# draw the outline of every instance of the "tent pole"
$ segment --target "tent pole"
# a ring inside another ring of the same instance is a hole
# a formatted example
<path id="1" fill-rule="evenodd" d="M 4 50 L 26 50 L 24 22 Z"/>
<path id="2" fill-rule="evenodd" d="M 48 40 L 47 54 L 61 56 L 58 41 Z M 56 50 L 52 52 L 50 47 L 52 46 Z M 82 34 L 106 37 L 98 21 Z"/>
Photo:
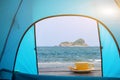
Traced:
<path id="1" fill-rule="evenodd" d="M 102 52 L 102 48 L 103 48 L 101 43 L 100 32 L 99 26 L 99 22 L 97 20 L 97 26 L 98 32 L 99 42 L 100 48 L 101 60 L 101 66 L 102 78 L 103 76 L 103 63 Z"/>
<path id="2" fill-rule="evenodd" d="M 35 41 L 34 39 L 35 43 L 35 47 L 36 59 L 36 64 L 37 70 L 37 74 L 39 74 L 38 63 L 38 57 L 37 59 L 38 54 L 37 49 L 36 36 L 36 25 L 34 23 L 34 37 Z"/>

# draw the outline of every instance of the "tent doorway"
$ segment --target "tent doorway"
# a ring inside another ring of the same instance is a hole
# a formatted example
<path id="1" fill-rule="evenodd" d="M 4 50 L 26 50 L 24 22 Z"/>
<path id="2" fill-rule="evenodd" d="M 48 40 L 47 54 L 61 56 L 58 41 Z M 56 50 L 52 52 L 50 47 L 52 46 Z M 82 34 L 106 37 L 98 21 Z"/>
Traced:
<path id="1" fill-rule="evenodd" d="M 101 61 L 100 44 L 98 30 L 98 22 L 95 20 L 88 18 L 80 16 L 57 16 L 59 17 L 54 17 L 48 18 L 44 20 L 37 22 L 35 25 L 36 44 L 38 57 L 38 64 L 39 72 L 40 74 L 57 75 L 70 75 L 95 76 L 101 76 Z M 68 67 L 71 66 L 75 66 L 75 62 L 76 64 L 78 62 L 89 62 L 94 64 L 94 70 L 88 73 L 89 72 L 85 73 L 79 72 L 81 73 L 75 73 L 71 71 Z"/>
<path id="2" fill-rule="evenodd" d="M 93 73 L 90 75 L 86 75 L 87 76 L 105 76 L 110 75 L 109 72 L 110 71 L 114 73 L 120 68 L 118 67 L 113 70 L 111 70 L 111 66 L 115 66 L 112 64 L 118 64 L 119 60 L 119 54 L 117 41 L 111 32 L 103 23 L 96 19 L 92 18 L 88 16 L 80 15 L 55 15 L 57 16 L 52 16 L 44 18 L 41 19 L 32 24 L 26 31 L 22 37 L 17 51 L 14 69 L 14 71 L 18 71 L 23 73 L 36 74 L 40 73 L 41 74 L 44 67 L 45 66 L 51 67 L 46 64 L 47 61 L 48 63 L 52 62 L 52 68 L 53 66 L 57 67 L 59 62 L 62 67 L 62 69 L 69 69 L 67 68 L 68 66 L 74 66 L 75 61 L 76 62 L 83 61 L 91 61 L 93 64 L 95 60 L 99 65 L 98 69 L 100 74 Z M 71 64 L 70 65 L 68 64 L 67 63 L 67 67 L 66 68 L 63 63 L 65 63 L 66 66 L 66 64 L 65 60 L 66 62 Z M 52 73 L 52 75 L 56 75 L 57 73 Z M 95 57 L 94 57 L 96 52 L 96 54 L 99 54 Z M 54 66 L 52 61 L 54 61 L 55 65 Z M 57 74 L 59 75 L 64 75 L 66 74 Z M 75 19 L 79 19 L 76 22 Z M 56 21 L 56 17 L 57 19 L 59 21 Z M 89 50 L 89 47 L 93 47 L 91 48 Z M 52 48 L 57 48 L 53 50 Z M 55 53 L 60 53 L 61 54 L 57 54 Z M 85 75 L 84 73 L 83 76 L 85 76 Z M 42 73 L 44 74 L 46 74 L 46 73 Z M 71 75 L 73 75 L 72 72 Z M 85 56 L 86 53 L 86 58 Z M 50 68 L 48 69 L 51 70 Z"/>

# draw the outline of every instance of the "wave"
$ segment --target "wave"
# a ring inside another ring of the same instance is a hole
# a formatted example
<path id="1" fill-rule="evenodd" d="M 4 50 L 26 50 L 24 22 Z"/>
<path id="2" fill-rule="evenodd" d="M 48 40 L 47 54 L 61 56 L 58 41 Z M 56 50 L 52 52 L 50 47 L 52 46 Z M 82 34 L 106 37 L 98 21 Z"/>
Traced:
<path id="1" fill-rule="evenodd" d="M 42 69 L 55 68 L 68 68 L 68 66 L 74 66 L 75 62 L 39 62 L 38 65 L 39 68 Z M 94 67 L 100 68 L 101 64 L 101 60 L 100 59 L 96 59 L 93 61 L 87 61 L 92 63 L 96 66 Z"/>
<path id="2" fill-rule="evenodd" d="M 101 59 L 93 59 L 95 60 L 89 59 L 89 61 L 80 61 L 68 62 L 38 62 L 38 65 L 43 64 L 72 64 L 76 62 L 91 62 L 96 63 L 97 62 L 101 62 Z"/>

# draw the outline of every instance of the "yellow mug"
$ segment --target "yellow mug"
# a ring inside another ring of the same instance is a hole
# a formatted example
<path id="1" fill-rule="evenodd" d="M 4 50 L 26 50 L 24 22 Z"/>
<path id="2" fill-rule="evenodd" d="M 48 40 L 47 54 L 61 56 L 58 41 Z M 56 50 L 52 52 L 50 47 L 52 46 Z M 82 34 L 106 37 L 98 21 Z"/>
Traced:
<path id="1" fill-rule="evenodd" d="M 75 68 L 78 70 L 86 70 L 90 69 L 94 67 L 94 64 L 93 64 L 89 62 L 75 62 Z"/>

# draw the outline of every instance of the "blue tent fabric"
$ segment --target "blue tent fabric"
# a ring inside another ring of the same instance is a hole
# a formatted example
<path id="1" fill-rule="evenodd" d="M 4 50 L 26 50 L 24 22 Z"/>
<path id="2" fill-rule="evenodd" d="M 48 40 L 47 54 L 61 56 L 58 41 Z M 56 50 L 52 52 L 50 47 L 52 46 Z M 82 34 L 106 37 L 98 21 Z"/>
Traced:
<path id="1" fill-rule="evenodd" d="M 34 48 L 30 56 L 34 55 L 33 59 L 33 63 L 30 69 L 34 66 L 33 71 L 29 71 L 24 67 L 23 69 L 19 68 L 19 60 L 16 60 L 16 58 L 19 59 L 20 54 L 17 54 L 19 53 L 18 48 L 20 51 L 19 46 L 26 45 L 19 42 L 22 40 L 23 35 L 32 24 L 39 20 L 44 18 L 50 16 L 65 14 L 72 14 L 85 15 L 90 16 L 102 22 L 108 27 L 115 37 L 119 46 L 120 46 L 120 36 L 119 32 L 120 20 L 120 10 L 115 3 L 114 0 L 92 0 L 94 1 L 86 0 L 51 0 L 11 0 L 9 1 L 5 0 L 1 0 L 0 3 L 0 13 L 1 11 L 0 17 L 1 21 L 0 22 L 0 79 L 12 79 L 13 73 L 14 72 L 13 70 L 19 71 L 26 73 L 37 74 L 36 62 L 36 58 Z M 120 77 L 120 62 L 120 58 L 118 49 L 114 41 L 111 36 L 107 31 L 105 28 L 100 25 L 99 24 L 100 32 L 101 44 L 103 47 L 102 52 L 103 66 L 103 77 Z M 113 15 L 118 17 L 110 17 L 104 16 L 100 13 L 97 12 L 101 11 L 99 9 L 100 6 L 104 6 L 106 5 L 110 5 L 118 10 L 118 13 L 119 14 Z M 114 70 L 110 70 L 114 67 L 113 66 L 117 64 L 117 66 Z M 35 47 L 33 42 L 32 45 L 29 47 Z M 110 59 L 108 62 L 108 58 Z M 109 57 L 106 56 L 110 55 L 109 56 Z M 104 36 L 106 35 L 107 37 Z"/>
<path id="2" fill-rule="evenodd" d="M 4 35 L 1 35 L 1 40 L 2 38 L 4 41 L 4 38 L 7 39 L 6 46 L 5 43 L 2 43 L 4 44 L 0 46 L 4 46 L 5 45 L 5 49 L 3 49 L 4 52 L 0 53 L 4 55 L 0 55 L 1 56 L 0 59 L 1 60 L 0 63 L 0 69 L 6 69 L 12 71 L 13 71 L 13 68 L 15 60 L 16 53 L 18 45 L 23 34 L 25 30 L 25 27 L 23 26 L 27 26 L 31 24 L 33 22 L 29 21 L 32 20 L 32 13 L 28 13 L 31 12 L 31 5 L 30 3 L 26 5 L 26 3 L 29 1 L 25 1 L 21 3 L 22 0 L 20 1 L 15 0 L 15 1 L 9 3 L 12 5 L 8 6 L 12 8 L 10 10 L 14 12 L 11 13 L 15 14 L 16 12 L 17 11 L 17 13 L 15 18 L 14 21 L 12 17 L 13 22 L 11 22 L 11 24 L 13 23 L 12 27 L 11 25 L 10 33 L 9 34 L 7 30 L 5 30 L 3 31 L 8 33 L 4 36 L 10 35 L 8 36 L 8 40 L 6 37 L 2 37 Z M 6 23 L 2 25 L 1 28 L 9 29 L 10 26 L 5 24 L 9 24 L 7 22 L 9 22 L 9 20 L 8 18 L 8 21 L 5 21 Z M 8 13 L 8 17 L 9 17 L 9 13 L 8 12 L 7 14 L 4 10 L 3 15 L 7 16 Z M 21 5 L 18 11 L 17 10 L 15 12 L 14 9 L 15 8 L 17 7 L 18 10 L 18 8 L 20 4 L 21 4 Z M 2 1 L 1 4 L 4 3 L 6 3 L 6 5 L 10 2 Z M 6 15 L 4 14 L 5 12 L 6 14 Z M 4 30 L 2 29 L 0 29 L 0 30 Z M 6 78 L 6 77 L 4 74 L 5 78 Z M 4 4 L 3 7 L 5 6 Z M 9 74 L 11 74 L 10 72 Z M 18 5 L 15 5 L 16 4 Z M 12 9 L 13 7 L 13 10 Z M 25 18 L 27 19 L 24 19 Z M 3 26 L 5 27 L 2 27 Z"/>
<path id="3" fill-rule="evenodd" d="M 0 34 L 1 32 L 0 37 L 0 42 L 1 40 L 0 48 L 1 46 L 0 51 L 0 57 L 2 52 L 2 51 L 4 47 L 3 44 L 4 46 L 9 30 L 11 25 L 15 14 L 18 8 L 18 6 L 20 2 L 20 0 L 16 0 L 8 1 L 1 0 L 0 3 L 1 7 L 0 5 L 0 13 L 1 11 L 0 19 L 2 19 L 2 22 L 0 22 L 2 29 L 0 29 Z M 10 4 L 5 4 L 8 3 Z"/>
<path id="4" fill-rule="evenodd" d="M 120 78 L 119 74 L 120 76 L 120 73 L 116 74 L 118 73 L 116 72 L 120 72 L 119 69 L 120 71 L 119 66 L 120 68 L 120 55 L 118 49 L 114 40 L 112 36 L 112 34 L 111 36 L 107 29 L 104 28 L 103 25 L 99 24 L 100 37 L 101 41 L 100 39 L 101 43 L 102 49 L 102 63 L 103 67 L 102 65 L 103 71 L 103 76 L 108 76 L 115 77 L 117 75 L 118 78 L 119 76 Z"/>
<path id="5" fill-rule="evenodd" d="M 37 70 L 37 63 L 36 58 L 35 43 L 34 31 L 34 27 L 33 25 L 29 31 L 27 31 L 27 32 L 23 39 L 19 48 L 17 58 L 16 57 L 15 71 L 18 71 L 24 73 L 33 74 L 37 74 L 38 73 Z"/>

